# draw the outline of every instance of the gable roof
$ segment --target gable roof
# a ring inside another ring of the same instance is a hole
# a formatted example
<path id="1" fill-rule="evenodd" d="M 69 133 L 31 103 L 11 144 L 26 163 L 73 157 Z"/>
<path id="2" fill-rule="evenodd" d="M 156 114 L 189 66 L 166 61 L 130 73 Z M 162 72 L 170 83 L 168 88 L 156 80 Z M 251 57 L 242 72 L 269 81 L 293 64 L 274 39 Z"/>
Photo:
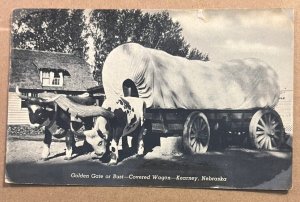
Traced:
<path id="1" fill-rule="evenodd" d="M 17 85 L 22 89 L 52 90 L 73 91 L 85 91 L 89 88 L 96 87 L 98 82 L 94 81 L 92 73 L 90 71 L 90 67 L 83 59 L 72 54 L 31 50 L 19 49 L 12 49 L 11 54 L 11 64 L 10 73 L 9 88 L 14 90 Z M 64 79 L 63 86 L 43 86 L 40 80 L 40 76 L 39 71 L 44 69 L 60 71 L 64 71 Z"/>

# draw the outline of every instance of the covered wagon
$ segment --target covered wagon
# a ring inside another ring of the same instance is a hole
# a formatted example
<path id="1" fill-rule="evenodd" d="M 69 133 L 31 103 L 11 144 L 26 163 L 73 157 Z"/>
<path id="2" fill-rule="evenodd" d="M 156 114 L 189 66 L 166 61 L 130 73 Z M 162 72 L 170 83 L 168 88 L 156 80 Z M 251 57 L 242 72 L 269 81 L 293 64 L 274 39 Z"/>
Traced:
<path id="1" fill-rule="evenodd" d="M 115 48 L 108 56 L 103 67 L 102 73 L 104 90 L 107 98 L 111 98 L 123 96 L 134 96 L 144 100 L 146 104 L 146 116 L 151 122 L 151 128 L 153 132 L 159 132 L 164 135 L 183 134 L 183 145 L 186 150 L 193 153 L 202 153 L 207 151 L 209 144 L 213 139 L 211 135 L 214 131 L 216 134 L 233 133 L 246 134 L 252 145 L 258 149 L 278 149 L 284 141 L 284 129 L 282 121 L 278 113 L 273 109 L 279 99 L 279 87 L 277 74 L 271 67 L 262 61 L 257 59 L 232 60 L 224 63 L 207 62 L 196 60 L 189 60 L 185 58 L 170 55 L 162 51 L 143 47 L 139 44 L 129 43 Z"/>

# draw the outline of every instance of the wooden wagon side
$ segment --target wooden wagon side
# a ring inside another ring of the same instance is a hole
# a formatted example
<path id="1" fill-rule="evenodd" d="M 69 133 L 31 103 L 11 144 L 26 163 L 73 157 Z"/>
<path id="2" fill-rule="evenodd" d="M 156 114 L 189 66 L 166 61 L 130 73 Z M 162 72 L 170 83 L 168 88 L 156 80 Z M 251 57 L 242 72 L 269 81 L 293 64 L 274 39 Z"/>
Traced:
<path id="1" fill-rule="evenodd" d="M 242 110 L 202 110 L 180 109 L 147 109 L 145 118 L 150 121 L 152 133 L 158 133 L 164 136 L 182 136 L 184 150 L 190 153 L 205 153 L 207 150 L 211 141 L 216 141 L 211 138 L 212 131 L 220 136 L 230 133 L 247 135 L 249 141 L 252 146 L 257 149 L 273 150 L 280 148 L 284 141 L 284 137 L 285 133 L 281 118 L 277 112 L 270 108 L 260 109 L 262 108 L 254 108 L 256 109 Z"/>

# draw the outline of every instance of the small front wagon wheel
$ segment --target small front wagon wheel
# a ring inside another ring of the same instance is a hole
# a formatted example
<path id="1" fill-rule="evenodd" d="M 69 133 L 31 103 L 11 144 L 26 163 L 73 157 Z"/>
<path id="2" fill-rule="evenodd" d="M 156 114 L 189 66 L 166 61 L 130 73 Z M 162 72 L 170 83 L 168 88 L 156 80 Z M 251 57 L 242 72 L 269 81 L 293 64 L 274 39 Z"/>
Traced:
<path id="1" fill-rule="evenodd" d="M 203 113 L 199 112 L 192 112 L 187 118 L 184 125 L 183 136 L 183 146 L 185 151 L 194 154 L 198 154 L 205 153 L 207 150 L 209 145 L 210 135 L 210 129 L 209 124 L 207 118 Z"/>
<path id="2" fill-rule="evenodd" d="M 280 147 L 284 142 L 284 136 L 285 134 L 283 124 L 281 119 L 278 113 L 275 111 L 271 109 L 261 109 L 263 110 L 258 110 L 253 116 L 250 123 L 249 127 L 249 131 L 250 139 L 252 144 L 256 149 L 275 150 L 280 148 Z"/>

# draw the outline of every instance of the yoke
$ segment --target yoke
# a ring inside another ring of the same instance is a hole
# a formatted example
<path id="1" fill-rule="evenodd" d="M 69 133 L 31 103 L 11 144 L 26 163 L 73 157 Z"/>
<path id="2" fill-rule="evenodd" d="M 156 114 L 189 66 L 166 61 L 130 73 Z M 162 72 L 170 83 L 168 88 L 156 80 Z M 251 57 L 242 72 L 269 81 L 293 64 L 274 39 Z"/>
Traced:
<path id="1" fill-rule="evenodd" d="M 103 108 L 96 105 L 92 105 L 91 104 L 90 99 L 88 103 L 91 105 L 81 104 L 74 102 L 74 99 L 70 99 L 70 98 L 64 95 L 59 95 L 54 101 L 60 108 L 70 114 L 72 122 L 73 121 L 81 122 L 80 118 L 92 117 L 101 116 L 99 115 L 104 116 L 108 113 L 107 110 L 103 109 Z"/>

